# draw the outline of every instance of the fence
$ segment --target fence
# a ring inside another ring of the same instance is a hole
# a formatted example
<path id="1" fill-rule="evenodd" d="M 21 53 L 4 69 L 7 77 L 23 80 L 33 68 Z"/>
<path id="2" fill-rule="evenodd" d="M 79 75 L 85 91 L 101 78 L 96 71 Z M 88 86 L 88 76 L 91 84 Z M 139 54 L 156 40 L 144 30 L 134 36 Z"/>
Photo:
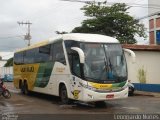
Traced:
<path id="1" fill-rule="evenodd" d="M 2 77 L 6 74 L 13 74 L 13 67 L 0 67 L 0 76 Z"/>

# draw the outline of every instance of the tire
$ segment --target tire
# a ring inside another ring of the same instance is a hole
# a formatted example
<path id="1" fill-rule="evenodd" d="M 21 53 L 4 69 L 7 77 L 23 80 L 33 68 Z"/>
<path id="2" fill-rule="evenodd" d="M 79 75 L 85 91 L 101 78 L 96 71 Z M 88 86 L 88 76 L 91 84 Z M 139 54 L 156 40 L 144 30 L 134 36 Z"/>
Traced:
<path id="1" fill-rule="evenodd" d="M 106 103 L 103 101 L 98 101 L 96 102 L 95 103 L 95 107 L 101 108 L 106 107 Z"/>
<path id="2" fill-rule="evenodd" d="M 24 82 L 24 87 L 23 85 L 24 90 L 23 88 L 23 94 L 28 95 L 29 95 L 28 85 L 27 82 Z"/>
<path id="3" fill-rule="evenodd" d="M 19 81 L 19 87 L 21 91 L 22 94 L 24 94 L 24 85 L 22 81 Z"/>
<path id="4" fill-rule="evenodd" d="M 129 94 L 129 96 L 133 96 L 134 94 L 134 88 L 128 88 L 130 89 Z"/>
<path id="5" fill-rule="evenodd" d="M 60 96 L 62 104 L 69 104 L 70 103 L 70 99 L 68 97 L 67 90 L 65 86 L 66 85 L 62 85 L 60 88 Z"/>
<path id="6" fill-rule="evenodd" d="M 11 96 L 11 92 L 10 94 L 9 90 L 5 90 L 5 92 L 4 90 L 2 94 L 4 98 L 9 99 Z"/>

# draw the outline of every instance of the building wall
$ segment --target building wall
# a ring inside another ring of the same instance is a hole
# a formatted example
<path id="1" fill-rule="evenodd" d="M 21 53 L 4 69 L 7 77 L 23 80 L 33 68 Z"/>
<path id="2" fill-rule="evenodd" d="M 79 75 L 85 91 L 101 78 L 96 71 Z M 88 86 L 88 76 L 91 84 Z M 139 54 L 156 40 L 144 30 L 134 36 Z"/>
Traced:
<path id="1" fill-rule="evenodd" d="M 4 77 L 5 74 L 13 74 L 13 67 L 0 67 L 0 77 Z"/>
<path id="2" fill-rule="evenodd" d="M 160 40 L 158 40 L 157 33 L 159 30 L 160 32 L 160 16 L 155 16 L 151 18 L 150 17 L 149 24 L 149 34 L 150 38 L 149 36 L 150 40 L 150 45 L 153 44 L 160 44 L 159 42 Z"/>
<path id="3" fill-rule="evenodd" d="M 156 27 L 159 28 L 160 28 L 160 17 L 156 19 Z"/>
<path id="4" fill-rule="evenodd" d="M 155 39 L 154 35 L 154 31 L 150 31 L 149 33 L 150 37 L 149 35 L 150 41 L 149 43 L 151 44 L 149 45 L 154 44 L 155 44 L 155 40 L 154 37 Z"/>
<path id="5" fill-rule="evenodd" d="M 160 40 L 156 39 L 158 38 L 157 35 L 157 31 L 160 31 L 160 15 L 153 15 L 156 13 L 160 13 L 159 10 L 160 9 L 153 9 L 153 4 L 158 6 L 159 5 L 160 7 L 160 3 L 159 0 L 148 0 L 148 11 L 149 17 L 151 14 L 151 17 L 149 19 L 149 34 L 150 38 L 149 36 L 150 40 L 150 44 L 160 44 Z M 160 34 L 159 32 L 158 34 Z"/>
<path id="6" fill-rule="evenodd" d="M 7 61 L 1 60 L 0 63 L 0 67 L 3 67 Z"/>
<path id="7" fill-rule="evenodd" d="M 154 20 L 152 18 L 149 22 L 149 29 L 154 29 Z"/>
<path id="8" fill-rule="evenodd" d="M 141 86 L 141 88 L 142 89 L 136 88 L 140 90 L 151 91 L 160 92 L 160 52 L 156 51 L 134 51 L 136 55 L 136 61 L 133 65 L 132 60 L 132 58 L 127 54 L 129 53 L 125 53 L 128 67 L 128 79 L 130 80 L 137 85 L 138 85 L 140 84 L 139 83 L 145 87 L 145 89 Z M 140 82 L 140 79 L 139 81 L 138 76 L 140 76 L 139 72 L 137 72 L 141 69 L 143 69 L 146 74 L 146 83 L 144 83 L 144 84 Z M 146 85 L 148 85 L 151 87 L 146 87 Z M 154 87 L 157 90 L 153 90 Z"/>

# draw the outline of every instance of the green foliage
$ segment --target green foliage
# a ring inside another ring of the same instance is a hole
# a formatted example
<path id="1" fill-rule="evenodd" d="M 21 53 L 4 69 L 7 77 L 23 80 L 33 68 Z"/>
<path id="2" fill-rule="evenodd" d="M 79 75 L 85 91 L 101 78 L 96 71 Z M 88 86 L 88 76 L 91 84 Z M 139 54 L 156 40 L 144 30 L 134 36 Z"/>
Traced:
<path id="1" fill-rule="evenodd" d="M 13 58 L 11 58 L 7 60 L 7 63 L 3 66 L 6 67 L 13 66 Z"/>
<path id="2" fill-rule="evenodd" d="M 81 26 L 77 27 L 72 30 L 73 33 L 92 33 L 106 35 L 111 36 L 116 38 L 122 43 L 124 43 L 133 44 L 137 42 L 135 38 L 133 37 L 136 35 L 140 37 L 146 37 L 144 25 L 139 23 L 139 21 L 130 16 L 127 11 L 130 8 L 123 3 L 117 3 L 111 6 L 107 6 L 104 4 L 98 4 L 98 5 L 91 3 L 93 4 L 88 4 L 84 6 L 81 10 L 84 10 L 84 14 L 89 18 L 83 21 Z"/>
<path id="3" fill-rule="evenodd" d="M 138 70 L 138 79 L 140 83 L 146 83 L 146 71 L 144 70 L 144 66 Z"/>

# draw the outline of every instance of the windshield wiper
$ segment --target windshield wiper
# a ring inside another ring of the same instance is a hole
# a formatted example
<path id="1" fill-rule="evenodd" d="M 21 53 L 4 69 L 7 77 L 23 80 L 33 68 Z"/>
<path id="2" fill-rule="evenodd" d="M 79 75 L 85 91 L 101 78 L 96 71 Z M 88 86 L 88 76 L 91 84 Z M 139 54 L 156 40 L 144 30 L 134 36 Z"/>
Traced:
<path id="1" fill-rule="evenodd" d="M 106 61 L 104 57 L 105 66 L 107 70 L 106 69 L 107 75 L 108 80 L 113 79 L 113 75 L 112 66 L 109 55 L 107 57 L 107 53 L 106 52 L 108 51 L 105 50 L 105 46 L 104 49 L 106 59 Z"/>
<path id="2" fill-rule="evenodd" d="M 109 65 L 111 72 L 112 70 L 112 65 L 110 59 L 111 58 L 107 58 L 109 59 L 108 62 L 109 60 Z"/>
<path id="3" fill-rule="evenodd" d="M 104 45 L 103 46 L 104 51 L 105 55 L 104 62 L 105 63 L 105 67 L 107 74 L 107 78 L 109 81 L 109 68 L 110 66 L 108 64 L 108 57 L 106 53 L 106 51 Z"/>

